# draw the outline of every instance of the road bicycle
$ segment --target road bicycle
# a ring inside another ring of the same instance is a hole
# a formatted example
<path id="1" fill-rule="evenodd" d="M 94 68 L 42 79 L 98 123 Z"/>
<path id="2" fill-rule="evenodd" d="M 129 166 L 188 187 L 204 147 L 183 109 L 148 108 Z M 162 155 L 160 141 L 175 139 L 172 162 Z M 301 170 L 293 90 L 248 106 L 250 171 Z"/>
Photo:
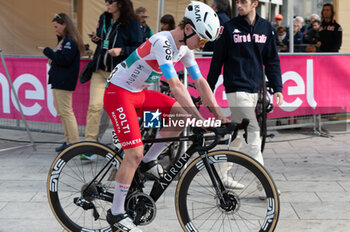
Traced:
<path id="1" fill-rule="evenodd" d="M 175 207 L 178 220 L 181 227 L 185 232 L 252 231 L 272 232 L 276 227 L 278 221 L 280 206 L 279 197 L 275 183 L 269 173 L 261 164 L 251 157 L 243 153 L 226 149 L 211 150 L 219 144 L 229 144 L 230 140 L 236 138 L 239 129 L 247 130 L 248 120 L 243 120 L 241 124 L 231 123 L 219 128 L 206 128 L 212 133 L 206 133 L 202 128 L 194 128 L 192 135 L 173 138 L 143 140 L 144 144 L 157 142 L 184 141 L 192 142 L 191 146 L 167 169 L 164 176 L 151 182 L 144 173 L 137 170 L 125 202 L 125 209 L 136 225 L 145 225 L 151 223 L 156 215 L 156 202 L 175 178 L 181 172 L 175 192 Z M 105 145 L 93 142 L 80 142 L 70 146 L 59 154 L 52 164 L 47 179 L 47 190 L 48 200 L 53 213 L 60 224 L 68 231 L 76 232 L 81 231 L 108 232 L 116 230 L 109 226 L 106 220 L 106 212 L 111 206 L 113 199 L 115 176 L 122 161 L 123 149 L 112 149 Z M 221 169 L 222 165 L 232 165 L 230 176 L 246 186 L 242 189 L 226 189 L 221 180 L 222 176 Z M 97 154 L 97 159 L 93 161 L 80 161 L 80 155 L 88 152 Z M 265 194 L 266 200 L 262 201 L 259 197 L 261 193 Z"/>

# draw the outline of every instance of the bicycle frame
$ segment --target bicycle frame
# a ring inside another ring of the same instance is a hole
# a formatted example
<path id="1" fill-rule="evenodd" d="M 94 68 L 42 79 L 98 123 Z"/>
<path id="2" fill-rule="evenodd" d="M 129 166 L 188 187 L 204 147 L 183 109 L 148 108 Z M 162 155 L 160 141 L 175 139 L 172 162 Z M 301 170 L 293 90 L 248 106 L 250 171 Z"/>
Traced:
<path id="1" fill-rule="evenodd" d="M 210 175 L 212 180 L 213 180 L 214 176 L 218 176 L 217 174 L 213 173 L 212 169 L 208 166 L 209 164 L 205 157 L 208 152 L 200 151 L 201 144 L 200 143 L 204 144 L 205 140 L 213 140 L 217 138 L 215 136 L 189 135 L 191 136 L 173 137 L 167 138 L 149 139 L 143 140 L 144 144 L 150 143 L 167 142 L 188 141 L 192 141 L 193 143 L 183 154 L 178 160 L 169 167 L 167 171 L 165 176 L 154 182 L 152 189 L 149 195 L 156 202 L 159 198 L 164 192 L 170 184 L 180 172 L 185 165 L 194 154 L 199 151 L 201 156 L 205 161 L 204 163 Z M 112 163 L 113 159 L 110 159 L 106 164 L 101 170 L 89 184 L 85 189 L 89 189 L 89 186 L 93 183 L 98 179 L 102 180 L 110 168 L 107 167 Z M 113 195 L 110 193 L 101 193 L 98 198 L 111 202 L 113 201 Z M 114 157 L 121 155 L 122 149 L 117 151 L 114 155 Z M 134 177 L 134 181 L 139 181 L 137 171 Z M 216 181 L 213 181 L 213 185 L 217 187 Z M 216 187 L 218 193 L 220 192 Z M 222 200 L 221 196 L 218 197 Z M 220 183 L 221 187 L 223 185 Z M 105 172 L 104 174 L 101 173 Z M 103 175 L 100 177 L 101 174 Z"/>
<path id="2" fill-rule="evenodd" d="M 159 198 L 164 192 L 170 184 L 180 172 L 184 166 L 188 163 L 190 158 L 194 155 L 194 153 L 198 152 L 202 159 L 205 167 L 209 175 L 215 189 L 218 197 L 221 203 L 226 204 L 222 195 L 222 191 L 224 188 L 219 176 L 215 169 L 214 170 L 212 166 L 206 156 L 208 151 L 204 147 L 205 141 L 210 140 L 214 140 L 218 138 L 214 136 L 192 135 L 188 136 L 172 138 L 154 139 L 144 140 L 145 143 L 149 142 L 151 143 L 155 142 L 188 141 L 192 141 L 193 143 L 183 154 L 178 160 L 169 167 L 165 175 L 165 176 L 154 182 L 150 193 L 150 197 L 156 202 Z"/>
<path id="3" fill-rule="evenodd" d="M 150 193 L 150 197 L 156 202 L 159 198 L 164 192 L 170 184 L 180 172 L 185 165 L 194 154 L 199 151 L 198 147 L 206 140 L 214 140 L 216 136 L 209 136 L 205 137 L 197 135 L 193 135 L 187 136 L 168 138 L 156 139 L 151 139 L 143 140 L 144 143 L 166 142 L 187 141 L 192 141 L 193 143 L 183 154 L 178 160 L 169 167 L 165 175 L 165 176 L 154 182 Z"/>
<path id="4" fill-rule="evenodd" d="M 213 169 L 210 163 L 206 157 L 207 151 L 215 147 L 218 143 L 218 139 L 217 135 L 204 135 L 196 131 L 193 135 L 187 136 L 164 138 L 151 139 L 147 139 L 143 140 L 144 144 L 152 143 L 165 142 L 177 142 L 192 141 L 193 143 L 176 162 L 171 165 L 168 169 L 164 177 L 162 177 L 154 182 L 153 186 L 149 195 L 156 202 L 163 193 L 185 165 L 187 163 L 194 153 L 199 152 L 202 159 L 207 170 L 214 187 L 221 202 L 224 204 L 225 202 L 221 193 L 224 188 L 221 182 L 218 174 L 215 169 Z M 237 135 L 238 129 L 244 129 L 246 133 L 249 120 L 244 119 L 242 122 L 243 127 L 234 129 L 232 137 L 234 139 Z M 91 186 L 102 172 L 110 165 L 113 159 L 110 159 L 107 163 L 97 175 L 89 184 L 86 188 L 87 189 Z M 98 198 L 113 202 L 113 194 L 109 193 L 102 193 Z M 138 173 L 136 170 L 133 180 L 132 184 L 130 188 L 134 188 L 137 183 L 134 181 L 139 181 Z M 210 141 L 214 139 L 214 142 L 208 146 L 205 146 L 205 141 Z M 115 158 L 121 154 L 123 150 L 121 149 L 114 154 Z M 103 175 L 101 179 L 105 176 L 109 169 Z M 216 180 L 220 181 L 218 184 Z M 243 136 L 246 138 L 246 135 Z"/>

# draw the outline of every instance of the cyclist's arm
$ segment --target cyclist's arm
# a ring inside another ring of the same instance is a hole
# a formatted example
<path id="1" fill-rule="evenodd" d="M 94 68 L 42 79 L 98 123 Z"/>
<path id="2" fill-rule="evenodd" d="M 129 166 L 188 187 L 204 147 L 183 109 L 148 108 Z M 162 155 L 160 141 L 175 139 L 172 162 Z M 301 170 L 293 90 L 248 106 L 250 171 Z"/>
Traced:
<path id="1" fill-rule="evenodd" d="M 190 95 L 188 91 L 182 82 L 176 77 L 173 78 L 167 79 L 170 89 L 173 95 L 178 102 L 186 111 L 188 113 L 198 120 L 205 120 L 195 106 Z"/>
<path id="2" fill-rule="evenodd" d="M 213 114 L 214 114 L 215 118 L 222 121 L 222 122 L 226 122 L 230 121 L 226 119 L 222 113 L 219 107 L 212 91 L 208 83 L 203 77 L 198 66 L 198 65 L 195 60 L 194 55 L 192 51 L 190 51 L 186 53 L 186 55 L 182 58 L 182 62 L 185 66 L 188 71 L 190 76 L 194 82 L 197 89 L 201 97 L 203 104 L 208 107 Z"/>
<path id="3" fill-rule="evenodd" d="M 201 99 L 204 105 L 209 108 L 210 111 L 214 114 L 215 118 L 222 121 L 223 122 L 229 122 L 229 121 L 222 113 L 219 106 L 218 105 L 214 95 L 207 81 L 202 77 L 198 78 L 193 80 L 198 91 L 201 97 Z"/>

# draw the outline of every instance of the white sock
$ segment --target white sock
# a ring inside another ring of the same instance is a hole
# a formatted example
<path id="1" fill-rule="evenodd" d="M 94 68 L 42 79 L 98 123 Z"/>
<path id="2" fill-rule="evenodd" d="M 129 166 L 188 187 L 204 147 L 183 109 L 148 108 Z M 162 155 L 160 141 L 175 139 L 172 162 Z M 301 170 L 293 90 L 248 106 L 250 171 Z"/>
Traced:
<path id="1" fill-rule="evenodd" d="M 125 209 L 124 207 L 126 196 L 130 187 L 130 185 L 123 184 L 116 182 L 115 183 L 115 189 L 114 193 L 113 202 L 111 209 L 112 214 L 115 215 L 121 214 L 125 213 Z"/>
<path id="2" fill-rule="evenodd" d="M 143 162 L 146 163 L 150 162 L 151 161 L 156 160 L 160 154 L 170 143 L 168 142 L 159 142 L 161 143 L 156 143 L 152 144 L 152 145 L 143 158 Z M 158 138 L 164 138 L 159 134 L 155 137 Z"/>

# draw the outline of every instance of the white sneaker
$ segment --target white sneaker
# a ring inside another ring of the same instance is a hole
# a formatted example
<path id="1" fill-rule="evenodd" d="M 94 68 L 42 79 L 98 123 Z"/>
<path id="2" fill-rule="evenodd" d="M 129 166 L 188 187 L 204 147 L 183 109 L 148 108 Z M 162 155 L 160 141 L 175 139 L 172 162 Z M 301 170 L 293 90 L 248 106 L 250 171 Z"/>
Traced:
<path id="1" fill-rule="evenodd" d="M 245 186 L 242 184 L 236 181 L 231 177 L 226 177 L 222 179 L 222 181 L 223 185 L 227 188 L 234 189 L 243 189 Z"/>
<path id="2" fill-rule="evenodd" d="M 117 216 L 112 215 L 111 210 L 108 210 L 107 215 L 107 222 L 113 227 L 123 232 L 142 232 L 142 230 L 138 228 L 137 227 L 133 222 L 131 218 L 126 214 L 122 214 L 116 215 Z"/>

